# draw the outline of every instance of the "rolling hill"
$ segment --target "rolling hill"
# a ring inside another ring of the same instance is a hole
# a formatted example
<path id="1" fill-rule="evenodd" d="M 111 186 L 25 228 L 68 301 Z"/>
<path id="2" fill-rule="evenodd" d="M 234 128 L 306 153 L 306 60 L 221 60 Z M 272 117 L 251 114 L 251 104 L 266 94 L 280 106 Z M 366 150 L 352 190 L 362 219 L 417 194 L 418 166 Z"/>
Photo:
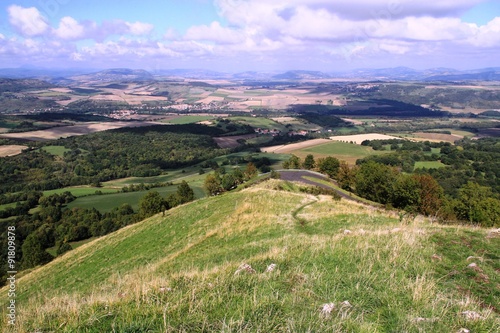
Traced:
<path id="1" fill-rule="evenodd" d="M 175 208 L 82 246 L 42 267 L 17 277 L 17 332 L 467 332 L 495 332 L 500 328 L 499 306 L 500 232 L 470 227 L 439 225 L 419 217 L 413 218 L 353 202 L 303 193 L 295 184 L 278 180 L 271 180 L 241 191 L 203 199 Z M 0 291 L 1 325 L 3 333 L 15 330 L 7 324 L 7 289 Z"/>

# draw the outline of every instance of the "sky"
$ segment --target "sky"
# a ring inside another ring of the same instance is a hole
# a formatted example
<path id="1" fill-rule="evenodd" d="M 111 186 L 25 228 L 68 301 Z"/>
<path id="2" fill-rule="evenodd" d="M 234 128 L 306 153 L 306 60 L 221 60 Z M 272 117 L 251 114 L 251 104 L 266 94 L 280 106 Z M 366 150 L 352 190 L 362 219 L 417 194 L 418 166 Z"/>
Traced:
<path id="1" fill-rule="evenodd" d="M 385 68 L 403 66 L 419 69 L 442 67 L 461 69 L 500 67 L 500 0 L 437 0 L 427 1 L 405 0 L 128 0 L 3 0 L 0 4 L 0 68 L 32 67 L 51 68 L 138 68 L 153 71 L 164 69 L 203 69 L 227 72 L 305 70 L 332 72 L 360 68 Z"/>

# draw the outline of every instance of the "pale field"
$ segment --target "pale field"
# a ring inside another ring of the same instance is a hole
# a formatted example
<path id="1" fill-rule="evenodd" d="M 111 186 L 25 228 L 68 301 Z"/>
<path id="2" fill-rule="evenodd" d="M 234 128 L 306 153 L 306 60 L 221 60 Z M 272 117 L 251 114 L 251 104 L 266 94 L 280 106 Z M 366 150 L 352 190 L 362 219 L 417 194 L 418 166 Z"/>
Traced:
<path id="1" fill-rule="evenodd" d="M 349 142 L 353 142 L 357 144 L 361 144 L 363 141 L 368 140 L 379 140 L 398 139 L 402 139 L 397 137 L 380 134 L 374 133 L 369 134 L 348 135 L 342 136 L 334 136 L 330 137 L 331 140 L 336 141 Z"/>
<path id="2" fill-rule="evenodd" d="M 347 122 L 353 123 L 355 125 L 363 125 L 363 122 L 358 120 L 347 118 L 340 118 L 343 120 Z"/>
<path id="3" fill-rule="evenodd" d="M 431 141 L 435 141 L 439 142 L 443 141 L 452 143 L 463 138 L 464 137 L 460 135 L 450 134 L 432 133 L 416 132 L 412 134 L 418 137 L 413 139 L 417 139 L 419 138 Z"/>
<path id="4" fill-rule="evenodd" d="M 27 146 L 17 145 L 6 145 L 4 146 L 0 146 L 0 157 L 13 156 L 21 153 L 23 149 L 29 148 Z"/>
<path id="5" fill-rule="evenodd" d="M 280 145 L 260 148 L 262 152 L 271 153 L 289 153 L 293 151 L 301 149 L 315 146 L 321 144 L 329 142 L 331 142 L 331 140 L 327 139 L 311 139 L 313 140 L 309 140 L 302 142 L 285 145 Z"/>
<path id="6" fill-rule="evenodd" d="M 42 141 L 58 139 L 57 138 L 83 135 L 96 132 L 126 127 L 133 127 L 150 126 L 158 123 L 152 122 L 93 122 L 91 123 L 82 124 L 71 126 L 62 126 L 49 129 L 18 133 L 1 134 L 0 137 L 16 139 L 24 139 L 34 141 Z"/>
<path id="7" fill-rule="evenodd" d="M 48 90 L 51 91 L 62 93 L 72 93 L 72 90 L 68 88 L 52 88 Z"/>
<path id="8" fill-rule="evenodd" d="M 276 117 L 274 118 L 270 118 L 274 121 L 287 124 L 285 123 L 297 122 L 298 120 L 296 118 L 292 117 Z"/>
<path id="9" fill-rule="evenodd" d="M 214 137 L 214 140 L 220 148 L 234 148 L 240 145 L 236 140 L 243 139 L 245 140 L 253 138 L 257 136 L 257 134 L 247 134 L 245 135 L 230 136 L 224 137 Z"/>
<path id="10" fill-rule="evenodd" d="M 213 102 L 222 102 L 224 101 L 224 97 L 214 96 L 209 96 L 205 98 L 198 101 L 200 103 L 209 104 Z"/>

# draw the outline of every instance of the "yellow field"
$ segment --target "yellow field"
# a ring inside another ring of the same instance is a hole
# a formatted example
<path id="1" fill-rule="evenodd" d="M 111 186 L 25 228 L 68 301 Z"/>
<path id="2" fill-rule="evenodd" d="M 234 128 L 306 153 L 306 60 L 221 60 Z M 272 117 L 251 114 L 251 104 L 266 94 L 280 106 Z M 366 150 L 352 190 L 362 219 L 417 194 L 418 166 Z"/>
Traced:
<path id="1" fill-rule="evenodd" d="M 3 157 L 16 155 L 21 153 L 23 149 L 29 148 L 27 146 L 17 145 L 6 145 L 4 146 L 0 146 L 0 157 Z"/>

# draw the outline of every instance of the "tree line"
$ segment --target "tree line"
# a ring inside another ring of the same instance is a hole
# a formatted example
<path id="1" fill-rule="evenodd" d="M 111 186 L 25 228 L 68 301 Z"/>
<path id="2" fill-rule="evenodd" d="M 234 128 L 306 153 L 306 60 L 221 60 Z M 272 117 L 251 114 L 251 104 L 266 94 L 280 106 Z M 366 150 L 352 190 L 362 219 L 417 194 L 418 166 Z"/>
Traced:
<path id="1" fill-rule="evenodd" d="M 372 160 L 351 167 L 344 161 L 340 161 L 334 157 L 328 157 L 315 160 L 313 155 L 307 155 L 303 161 L 298 156 L 293 156 L 282 165 L 286 168 L 296 169 L 300 168 L 315 170 L 324 174 L 335 180 L 342 189 L 352 192 L 363 198 L 391 207 L 401 209 L 411 213 L 417 213 L 438 218 L 444 221 L 460 221 L 486 227 L 496 226 L 500 225 L 500 200 L 493 192 L 491 188 L 484 186 L 472 181 L 468 181 L 457 189 L 456 197 L 447 192 L 432 175 L 423 172 L 411 174 L 402 172 L 401 168 L 376 162 Z"/>

